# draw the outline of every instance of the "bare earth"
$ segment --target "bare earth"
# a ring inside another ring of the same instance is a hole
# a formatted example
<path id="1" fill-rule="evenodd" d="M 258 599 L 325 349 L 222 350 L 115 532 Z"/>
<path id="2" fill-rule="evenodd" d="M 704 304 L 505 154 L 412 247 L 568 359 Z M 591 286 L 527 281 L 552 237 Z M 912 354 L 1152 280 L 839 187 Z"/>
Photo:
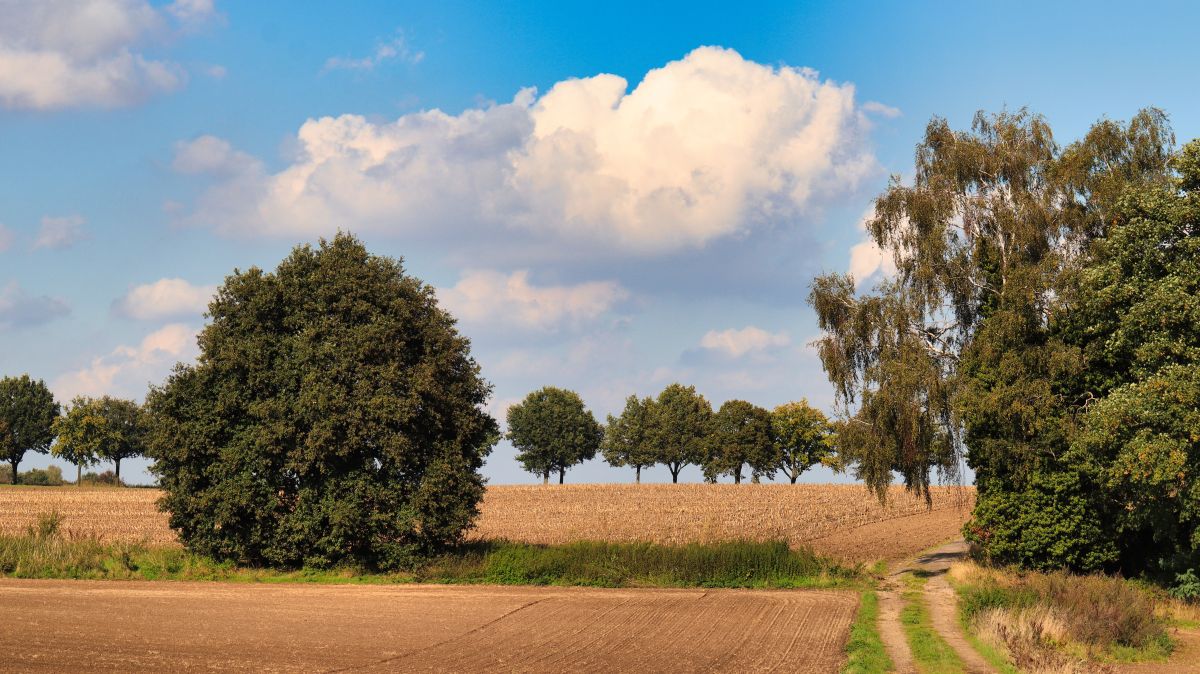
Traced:
<path id="1" fill-rule="evenodd" d="M 856 593 L 831 591 L 629 590 L 471 586 L 349 586 L 245 585 L 212 583 L 47 581 L 0 579 L 0 671 L 42 672 L 167 671 L 640 671 L 837 672 L 857 602 Z"/>

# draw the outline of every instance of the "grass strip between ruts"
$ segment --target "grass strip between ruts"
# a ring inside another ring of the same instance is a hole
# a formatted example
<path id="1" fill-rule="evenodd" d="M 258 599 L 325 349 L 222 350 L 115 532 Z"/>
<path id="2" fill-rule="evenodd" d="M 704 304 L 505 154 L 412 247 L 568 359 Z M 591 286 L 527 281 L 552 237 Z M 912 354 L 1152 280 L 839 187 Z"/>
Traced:
<path id="1" fill-rule="evenodd" d="M 900 621 L 910 646 L 915 667 L 923 674 L 956 674 L 964 671 L 964 663 L 948 644 L 934 629 L 928 608 L 924 600 L 923 591 L 926 579 L 913 575 L 907 575 L 904 580 L 906 588 L 902 595 L 905 605 L 900 614 Z"/>
<path id="2" fill-rule="evenodd" d="M 874 590 L 863 590 L 860 595 L 859 608 L 846 645 L 847 662 L 843 670 L 843 674 L 871 674 L 894 671 L 894 665 L 886 652 L 878 627 L 879 616 L 878 597 Z"/>

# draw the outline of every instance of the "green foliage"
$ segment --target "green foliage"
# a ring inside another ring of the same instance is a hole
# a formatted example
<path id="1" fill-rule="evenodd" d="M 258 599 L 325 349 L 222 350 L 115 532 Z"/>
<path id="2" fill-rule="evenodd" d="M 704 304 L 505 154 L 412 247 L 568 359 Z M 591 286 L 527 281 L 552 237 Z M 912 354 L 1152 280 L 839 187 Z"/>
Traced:
<path id="1" fill-rule="evenodd" d="M 810 406 L 806 399 L 777 406 L 771 413 L 771 434 L 776 453 L 774 470 L 782 471 L 793 485 L 802 473 L 818 463 L 829 465 L 835 461 L 835 435 L 833 427 L 821 411 Z"/>
<path id="2" fill-rule="evenodd" d="M 708 401 L 692 387 L 673 383 L 660 392 L 651 409 L 651 421 L 650 444 L 653 448 L 657 463 L 666 465 L 672 476 L 673 483 L 678 482 L 678 476 L 684 465 L 702 465 L 708 453 L 709 441 L 708 436 L 711 427 L 712 409 Z"/>
<path id="3" fill-rule="evenodd" d="M 894 665 L 888 656 L 878 630 L 879 613 L 877 593 L 867 589 L 861 593 L 859 608 L 846 645 L 847 663 L 841 672 L 845 674 L 875 674 L 894 670 Z"/>
<path id="4" fill-rule="evenodd" d="M 53 438 L 52 425 L 59 412 L 59 405 L 42 380 L 32 380 L 27 374 L 20 377 L 5 377 L 0 380 L 0 460 L 8 462 L 14 482 L 19 482 L 18 466 L 27 450 L 45 454 L 49 449 Z"/>
<path id="5" fill-rule="evenodd" d="M 198 337 L 201 353 L 195 366 L 178 365 L 164 385 L 152 389 L 146 401 L 150 432 L 148 452 L 165 494 L 161 503 L 184 544 L 193 552 L 236 563 L 328 567 L 345 563 L 391 568 L 460 541 L 476 515 L 484 485 L 478 470 L 498 435 L 496 422 L 481 409 L 491 392 L 469 352 L 469 341 L 455 331 L 453 318 L 437 306 L 434 288 L 406 274 L 398 260 L 370 255 L 357 238 L 342 233 L 316 247 L 300 246 L 271 273 L 255 268 L 229 275 L 209 306 L 210 323 Z"/>
<path id="6" fill-rule="evenodd" d="M 141 409 L 134 401 L 104 396 L 96 399 L 81 397 L 75 398 L 62 416 L 54 420 L 53 431 L 57 439 L 50 451 L 56 456 L 67 460 L 81 467 L 93 465 L 102 460 L 112 461 L 115 466 L 115 475 L 119 484 L 120 460 L 144 454 L 146 426 Z"/>
<path id="7" fill-rule="evenodd" d="M 33 469 L 19 474 L 19 484 L 35 486 L 60 486 L 64 484 L 62 469 L 58 466 L 54 465 L 50 465 L 45 469 Z"/>
<path id="8" fill-rule="evenodd" d="M 552 472 L 559 472 L 559 484 L 563 483 L 565 472 L 568 468 L 594 457 L 604 439 L 604 430 L 586 408 L 580 396 L 575 392 L 553 387 L 545 387 L 527 395 L 523 401 L 509 408 L 507 415 L 508 437 L 518 451 L 517 458 L 527 471 L 543 476 L 545 483 Z"/>
<path id="9" fill-rule="evenodd" d="M 635 481 L 640 483 L 641 470 L 657 463 L 655 449 L 650 440 L 655 401 L 648 397 L 641 400 L 631 395 L 626 400 L 626 406 L 619 417 L 608 415 L 602 447 L 603 456 L 608 463 L 615 467 L 629 466 L 635 468 Z"/>
<path id="10" fill-rule="evenodd" d="M 976 511 L 966 533 L 994 560 L 1037 568 L 1141 570 L 1161 559 L 1180 560 L 1196 549 L 1198 452 L 1191 434 L 1197 390 L 1189 374 L 1163 370 L 1171 365 L 1194 367 L 1200 347 L 1200 266 L 1197 255 L 1197 197 L 1187 191 L 1199 152 L 1192 146 L 1173 156 L 1174 137 L 1163 112 L 1143 110 L 1127 124 L 1102 120 L 1081 140 L 1061 150 L 1043 118 L 1024 112 L 977 115 L 971 131 L 954 131 L 941 119 L 932 120 L 917 151 L 915 180 L 910 187 L 895 180 L 878 200 L 868 229 L 876 243 L 895 258 L 898 274 L 863 297 L 856 296 L 853 278 L 830 274 L 815 281 L 810 298 L 825 334 L 819 344 L 821 358 L 846 413 L 837 438 L 842 457 L 881 497 L 895 470 L 912 490 L 925 491 L 933 469 L 952 477 L 963 446 L 979 487 Z"/>
<path id="11" fill-rule="evenodd" d="M 1195 569 L 1189 569 L 1182 573 L 1176 574 L 1174 583 L 1170 590 L 1170 595 L 1178 599 L 1195 603 L 1200 603 L 1200 577 Z"/>
<path id="12" fill-rule="evenodd" d="M 736 484 L 741 484 L 743 467 L 748 464 L 755 478 L 775 473 L 776 456 L 771 434 L 771 414 L 766 410 L 743 400 L 731 400 L 723 403 L 717 412 L 712 416 L 708 450 L 703 462 L 703 468 L 706 478 L 713 482 L 720 475 L 730 475 Z"/>

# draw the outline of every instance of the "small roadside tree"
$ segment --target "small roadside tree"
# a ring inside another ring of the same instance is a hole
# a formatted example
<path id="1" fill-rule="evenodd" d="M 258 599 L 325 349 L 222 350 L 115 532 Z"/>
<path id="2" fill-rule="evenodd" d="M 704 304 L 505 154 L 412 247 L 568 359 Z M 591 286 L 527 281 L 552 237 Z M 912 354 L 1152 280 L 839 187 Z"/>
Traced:
<path id="1" fill-rule="evenodd" d="M 160 502 L 185 545 L 194 552 L 242 563 L 326 567 L 344 562 L 394 570 L 460 541 L 476 516 L 485 485 L 479 469 L 498 436 L 498 426 L 483 408 L 491 391 L 452 317 L 438 306 L 434 288 L 405 273 L 400 260 L 373 255 L 352 235 L 340 234 L 316 247 L 299 246 L 271 273 L 254 268 L 229 275 L 209 306 L 210 321 L 198 338 L 201 353 L 195 365 L 178 365 L 164 385 L 152 389 L 146 400 L 150 433 L 148 453 L 165 495 Z"/>
<path id="2" fill-rule="evenodd" d="M 43 381 L 32 379 L 26 374 L 19 377 L 6 377 L 0 380 L 0 455 L 11 466 L 12 484 L 19 482 L 18 466 L 27 451 L 47 453 L 54 438 L 53 429 L 54 420 L 59 416 L 60 409 L 52 394 Z"/>
<path id="3" fill-rule="evenodd" d="M 565 470 L 593 457 L 600 448 L 604 435 L 604 430 L 587 409 L 579 395 L 572 391 L 554 387 L 545 387 L 527 395 L 522 402 L 509 408 L 507 415 L 508 431 L 507 436 L 518 450 L 517 458 L 528 471 L 542 476 L 544 485 L 552 472 L 558 472 L 560 485 L 565 481 Z"/>
<path id="4" fill-rule="evenodd" d="M 835 456 L 835 434 L 832 425 L 821 411 L 810 406 L 805 398 L 797 402 L 789 402 L 775 408 L 771 413 L 771 426 L 772 438 L 775 449 L 775 468 L 783 473 L 793 485 L 802 473 L 816 464 L 830 462 Z"/>
<path id="5" fill-rule="evenodd" d="M 143 454 L 145 431 L 141 410 L 135 401 L 104 396 L 96 399 L 76 397 L 64 416 L 58 417 L 53 425 L 57 440 L 51 451 L 55 455 L 75 463 L 77 467 L 77 479 L 81 479 L 82 467 L 104 460 L 113 461 L 117 484 L 120 485 L 120 465 L 122 460 Z"/>
<path id="6" fill-rule="evenodd" d="M 632 395 L 627 398 L 625 407 L 620 416 L 616 417 L 609 415 L 602 448 L 604 457 L 609 464 L 615 467 L 629 466 L 635 468 L 635 482 L 639 484 L 642 470 L 655 464 L 656 458 L 654 447 L 650 441 L 652 416 L 655 412 L 654 408 L 655 402 L 652 398 L 639 399 Z"/>
<path id="7" fill-rule="evenodd" d="M 107 430 L 107 421 L 99 409 L 98 401 L 85 397 L 79 396 L 73 399 L 62 415 L 54 420 L 53 431 L 56 438 L 51 450 L 53 455 L 71 462 L 77 466 L 76 486 L 82 486 L 82 473 L 84 466 L 89 467 L 99 463 L 100 447 L 105 441 Z"/>
<path id="8" fill-rule="evenodd" d="M 730 475 L 736 484 L 741 484 L 743 468 L 748 463 L 755 478 L 775 473 L 774 450 L 771 435 L 771 414 L 766 410 L 743 400 L 731 400 L 725 402 L 712 417 L 708 451 L 703 466 L 705 478 L 712 483 L 721 475 Z"/>
<path id="9" fill-rule="evenodd" d="M 674 382 L 662 391 L 651 408 L 652 412 L 649 416 L 651 425 L 650 441 L 654 451 L 656 462 L 666 465 L 672 476 L 672 482 L 677 484 L 679 474 L 685 465 L 702 465 L 707 455 L 707 446 L 712 410 L 708 401 L 691 386 L 685 386 Z"/>

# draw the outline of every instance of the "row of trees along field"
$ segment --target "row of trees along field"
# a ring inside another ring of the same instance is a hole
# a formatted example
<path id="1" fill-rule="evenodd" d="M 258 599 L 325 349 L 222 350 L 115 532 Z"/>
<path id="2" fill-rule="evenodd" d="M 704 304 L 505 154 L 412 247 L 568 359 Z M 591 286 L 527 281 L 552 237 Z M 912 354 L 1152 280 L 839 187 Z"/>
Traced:
<path id="1" fill-rule="evenodd" d="M 107 461 L 112 462 L 115 468 L 114 483 L 120 485 L 120 465 L 122 460 L 143 454 L 145 449 L 146 421 L 141 409 L 136 402 L 106 396 L 98 398 L 77 397 L 63 410 L 43 381 L 31 379 L 27 374 L 19 377 L 9 376 L 0 379 L 0 457 L 8 464 L 10 480 L 15 484 L 20 480 L 19 465 L 27 452 L 50 453 L 77 466 L 77 484 L 83 484 L 83 469 Z"/>
<path id="2" fill-rule="evenodd" d="M 848 275 L 828 274 L 815 279 L 810 297 L 823 331 L 818 353 L 848 417 L 839 430 L 839 452 L 880 497 L 897 471 L 911 490 L 927 493 L 932 471 L 953 474 L 962 454 L 974 472 L 979 499 L 965 535 L 995 561 L 1040 569 L 1109 570 L 1165 576 L 1200 567 L 1200 140 L 1177 149 L 1166 115 L 1149 108 L 1126 123 L 1101 120 L 1080 140 L 1060 148 L 1044 118 L 1024 111 L 977 116 L 970 131 L 954 131 L 942 119 L 933 119 L 917 149 L 915 178 L 910 186 L 896 179 L 878 199 L 868 229 L 874 242 L 895 259 L 897 274 L 861 295 Z"/>
<path id="3" fill-rule="evenodd" d="M 820 462 L 831 466 L 835 458 L 834 429 L 823 413 L 803 400 L 782 405 L 771 411 L 741 400 L 726 401 L 715 413 L 707 400 L 692 387 L 675 383 L 666 387 L 656 398 L 629 396 L 620 416 L 607 416 L 607 424 L 601 426 L 576 392 L 550 386 L 533 392 L 507 411 L 508 438 L 518 451 L 517 459 L 528 472 L 542 476 L 545 484 L 555 472 L 563 483 L 566 470 L 601 453 L 610 466 L 634 468 L 636 482 L 640 482 L 642 469 L 661 464 L 667 467 L 675 483 L 685 465 L 699 465 L 710 483 L 725 475 L 740 484 L 747 468 L 754 482 L 782 473 L 793 484 L 802 473 Z"/>

